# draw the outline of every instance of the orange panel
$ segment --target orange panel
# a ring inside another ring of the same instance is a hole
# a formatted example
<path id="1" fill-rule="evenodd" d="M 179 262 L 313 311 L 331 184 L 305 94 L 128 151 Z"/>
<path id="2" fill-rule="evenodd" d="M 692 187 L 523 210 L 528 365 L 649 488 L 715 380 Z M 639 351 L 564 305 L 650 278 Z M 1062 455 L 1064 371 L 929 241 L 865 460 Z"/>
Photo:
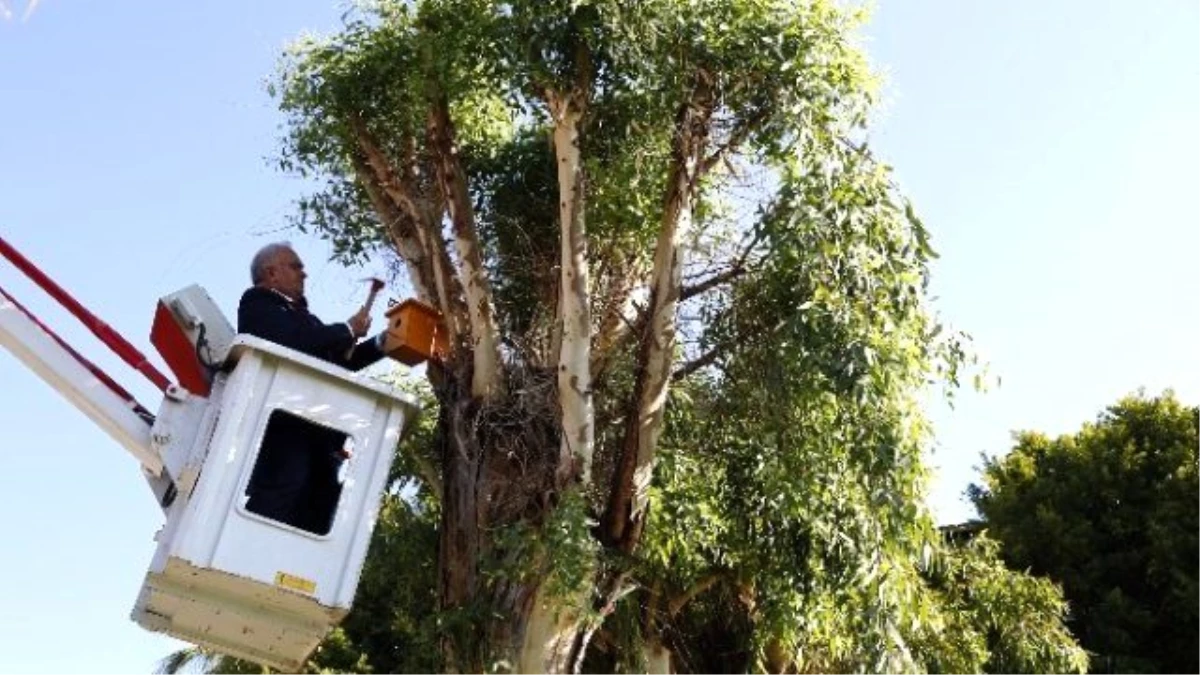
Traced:
<path id="1" fill-rule="evenodd" d="M 195 346 L 184 331 L 179 326 L 170 310 L 160 301 L 157 305 L 151 332 L 151 341 L 184 388 L 195 395 L 207 397 L 211 390 L 211 383 L 207 372 L 199 360 Z"/>

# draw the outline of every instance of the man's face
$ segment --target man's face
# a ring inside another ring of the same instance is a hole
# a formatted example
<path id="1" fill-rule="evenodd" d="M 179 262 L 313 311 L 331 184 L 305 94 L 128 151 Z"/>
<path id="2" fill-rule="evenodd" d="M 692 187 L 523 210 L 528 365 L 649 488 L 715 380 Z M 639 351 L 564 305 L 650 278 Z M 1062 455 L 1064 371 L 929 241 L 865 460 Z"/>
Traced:
<path id="1" fill-rule="evenodd" d="M 304 297 L 304 286 L 306 275 L 303 264 L 294 251 L 287 249 L 277 255 L 275 259 L 267 269 L 267 286 L 281 292 L 295 300 Z"/>

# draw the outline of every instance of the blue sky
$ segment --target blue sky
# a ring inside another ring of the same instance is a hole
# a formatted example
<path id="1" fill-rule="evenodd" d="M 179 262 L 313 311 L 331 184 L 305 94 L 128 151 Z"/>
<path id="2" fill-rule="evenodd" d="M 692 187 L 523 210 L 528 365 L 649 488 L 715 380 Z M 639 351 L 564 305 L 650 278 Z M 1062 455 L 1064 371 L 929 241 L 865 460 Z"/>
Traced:
<path id="1" fill-rule="evenodd" d="M 1014 428 L 1070 432 L 1124 393 L 1173 387 L 1191 404 L 1200 400 L 1200 322 L 1195 311 L 1200 285 L 1193 262 L 1200 247 L 1200 5 L 1191 0 L 941 3 L 882 1 L 864 37 L 873 62 L 887 77 L 873 140 L 922 214 L 942 257 L 934 269 L 936 306 L 948 322 L 971 333 L 1003 385 L 984 395 L 962 393 L 955 410 L 931 404 L 939 440 L 932 462 L 940 468 L 931 503 L 943 522 L 971 515 L 958 495 L 973 477 L 979 451 L 1003 452 Z M 292 239 L 308 264 L 313 307 L 329 320 L 350 314 L 363 296 L 359 278 L 382 268 L 345 270 L 326 262 L 328 247 L 299 233 L 279 231 L 301 185 L 271 169 L 280 119 L 263 87 L 284 44 L 306 29 L 322 32 L 335 27 L 343 7 L 328 0 L 184 3 L 72 3 L 44 0 L 24 23 L 25 0 L 9 0 L 14 16 L 0 27 L 0 233 L 149 355 L 149 324 L 157 297 L 199 282 L 231 316 L 246 281 L 248 258 L 258 246 L 278 238 Z M 10 355 L 0 351 L 0 508 L 6 515 L 8 547 L 0 565 L 0 672 L 144 672 L 181 643 L 143 631 L 128 619 L 162 519 L 131 458 Z M 117 361 L 6 264 L 0 262 L 0 282 L 155 409 L 158 399 L 152 387 Z"/>
<path id="2" fill-rule="evenodd" d="M 1004 453 L 1011 431 L 1020 427 L 1064 434 L 1091 420 L 1105 406 L 1143 386 L 1152 394 L 1172 386 L 1187 403 L 1200 402 L 1200 317 L 1196 313 L 1200 282 L 1195 262 L 1200 251 L 1200 4 L 1186 0 L 1146 2 L 1021 2 L 998 3 L 880 2 L 868 32 L 870 58 L 889 78 L 873 141 L 878 152 L 894 164 L 900 182 L 932 232 L 941 257 L 935 266 L 932 285 L 937 307 L 951 324 L 972 334 L 1001 385 L 981 397 L 965 391 L 954 409 L 932 408 L 940 443 L 933 461 L 942 468 L 932 501 L 943 520 L 963 520 L 973 512 L 959 497 L 981 452 Z"/>

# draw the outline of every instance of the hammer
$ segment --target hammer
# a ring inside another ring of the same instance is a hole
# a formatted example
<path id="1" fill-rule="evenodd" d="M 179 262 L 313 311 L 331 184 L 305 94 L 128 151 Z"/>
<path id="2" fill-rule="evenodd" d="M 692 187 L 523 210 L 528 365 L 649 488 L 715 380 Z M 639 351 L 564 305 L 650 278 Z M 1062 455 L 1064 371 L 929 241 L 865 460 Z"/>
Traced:
<path id="1" fill-rule="evenodd" d="M 365 312 L 369 314 L 371 308 L 379 291 L 384 288 L 385 283 L 382 279 L 375 277 L 369 277 L 363 280 L 371 282 L 370 283 L 368 296 L 362 307 Z M 354 348 L 353 344 L 347 351 L 345 357 L 347 359 L 351 358 Z"/>
<path id="2" fill-rule="evenodd" d="M 369 313 L 370 309 L 374 302 L 378 292 L 384 288 L 385 284 L 383 280 L 376 277 L 370 277 L 364 280 L 370 282 L 369 293 L 363 307 Z"/>

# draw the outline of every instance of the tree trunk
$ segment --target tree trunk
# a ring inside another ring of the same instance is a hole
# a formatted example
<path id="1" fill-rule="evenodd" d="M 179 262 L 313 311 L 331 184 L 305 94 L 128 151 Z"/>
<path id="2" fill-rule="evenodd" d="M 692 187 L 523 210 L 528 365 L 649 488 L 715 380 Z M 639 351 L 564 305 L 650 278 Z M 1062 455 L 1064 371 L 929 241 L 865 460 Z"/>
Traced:
<path id="1" fill-rule="evenodd" d="M 444 469 L 439 554 L 439 603 L 445 619 L 442 648 L 447 672 L 474 672 L 516 669 L 520 672 L 563 672 L 572 670 L 582 645 L 583 613 L 592 593 L 590 574 L 579 588 L 546 592 L 548 558 L 529 559 L 530 549 L 504 550 L 503 539 L 493 539 L 494 533 L 520 522 L 528 527 L 527 536 L 540 537 L 539 527 L 550 521 L 561 502 L 557 495 L 572 488 L 559 481 L 560 429 L 554 417 L 528 418 L 529 407 L 553 407 L 556 401 L 547 383 L 554 374 L 545 372 L 529 387 L 514 374 L 513 385 L 546 398 L 524 399 L 517 393 L 505 399 L 483 402 L 471 393 L 469 362 L 453 373 L 438 371 L 436 388 L 440 412 L 437 439 Z M 511 564 L 515 559 L 527 575 L 482 575 L 481 570 Z M 563 551 L 551 551 L 541 555 L 561 556 Z"/>
<path id="2" fill-rule="evenodd" d="M 550 95 L 549 100 L 555 123 L 554 134 L 559 190 L 561 269 L 559 314 L 561 338 L 557 377 L 562 425 L 559 471 L 561 483 L 577 474 L 585 484 L 589 482 L 594 440 L 594 414 L 590 365 L 591 328 L 588 263 L 584 211 L 583 169 L 579 145 L 579 124 L 582 114 L 570 98 Z"/>
<path id="3" fill-rule="evenodd" d="M 767 644 L 765 650 L 765 664 L 767 673 L 780 673 L 793 672 L 796 670 L 793 656 L 778 638 L 772 638 Z"/>
<path id="4" fill-rule="evenodd" d="M 580 602 L 571 602 L 579 599 L 555 598 L 546 593 L 543 586 L 536 594 L 527 616 L 516 666 L 516 673 L 565 673 L 574 671 L 575 648 L 580 629 Z"/>
<path id="5" fill-rule="evenodd" d="M 672 667 L 672 656 L 671 651 L 664 646 L 661 642 L 652 639 L 646 642 L 644 653 L 647 674 L 669 674 L 673 672 Z"/>
<path id="6" fill-rule="evenodd" d="M 469 612 L 477 601 L 478 585 L 477 576 L 480 548 L 480 533 L 476 484 L 482 452 L 474 432 L 477 409 L 468 392 L 459 392 L 455 378 L 447 378 L 446 391 L 441 398 L 439 431 L 443 469 L 443 495 L 441 525 L 439 535 L 439 602 L 443 612 Z M 484 666 L 481 645 L 473 644 L 472 636 L 465 630 L 452 630 L 443 639 L 442 649 L 447 672 L 481 672 Z"/>

